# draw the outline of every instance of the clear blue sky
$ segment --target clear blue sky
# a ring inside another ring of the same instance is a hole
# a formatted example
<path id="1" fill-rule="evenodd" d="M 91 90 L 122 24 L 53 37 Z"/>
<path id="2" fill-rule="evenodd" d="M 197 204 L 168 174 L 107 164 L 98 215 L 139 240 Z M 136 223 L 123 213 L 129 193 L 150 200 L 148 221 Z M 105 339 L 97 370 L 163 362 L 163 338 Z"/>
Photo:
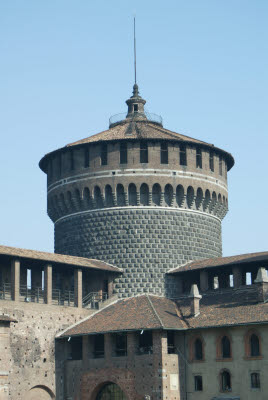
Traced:
<path id="1" fill-rule="evenodd" d="M 268 0 L 235 0 L 147 1 L 39 0 L 0 0 L 0 78 L 1 192 L 0 203 L 1 221 L 0 244 L 53 251 L 53 225 L 46 214 L 46 177 L 38 167 L 38 162 L 44 154 L 68 143 L 107 129 L 110 115 L 126 111 L 125 101 L 131 93 L 133 81 L 132 17 L 136 13 L 138 81 L 142 95 L 147 101 L 147 110 L 162 115 L 165 127 L 214 144 L 232 153 L 237 163 L 229 175 L 229 212 L 223 223 L 223 254 L 228 255 L 267 250 L 267 222 L 268 185 L 267 181 L 268 145 L 267 131 L 268 125 Z"/>

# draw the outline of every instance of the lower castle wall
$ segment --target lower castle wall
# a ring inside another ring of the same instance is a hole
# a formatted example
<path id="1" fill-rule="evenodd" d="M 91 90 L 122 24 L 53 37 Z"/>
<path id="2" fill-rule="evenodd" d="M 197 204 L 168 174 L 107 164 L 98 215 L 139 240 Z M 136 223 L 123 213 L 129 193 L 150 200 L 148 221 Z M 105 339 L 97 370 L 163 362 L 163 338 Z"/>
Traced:
<path id="1" fill-rule="evenodd" d="M 0 390 L 0 399 L 21 400 L 26 400 L 38 399 L 42 400 L 53 399 L 55 394 L 55 364 L 54 347 L 55 336 L 57 333 L 90 314 L 93 311 L 71 307 L 51 306 L 44 304 L 29 303 L 0 300 L 0 314 L 7 314 L 19 322 L 11 323 L 9 328 L 1 328 L 0 335 L 0 349 L 4 346 L 5 352 L 0 356 L 4 371 L 8 375 L 2 376 L 0 371 L 0 385 L 4 384 L 9 391 L 5 392 L 6 397 L 1 397 L 2 393 Z M 8 359 L 3 363 L 2 359 L 3 355 L 8 355 Z"/>
<path id="2" fill-rule="evenodd" d="M 221 223 L 219 219 L 207 214 L 186 210 L 167 208 L 161 208 L 125 207 L 121 209 L 98 210 L 66 217 L 58 221 L 55 225 L 55 252 L 65 254 L 100 259 L 113 264 L 124 269 L 124 275 L 115 280 L 115 289 L 121 298 L 144 293 L 172 296 L 176 295 L 176 285 L 164 274 L 169 270 L 194 259 L 217 257 L 222 256 L 221 229 Z"/>

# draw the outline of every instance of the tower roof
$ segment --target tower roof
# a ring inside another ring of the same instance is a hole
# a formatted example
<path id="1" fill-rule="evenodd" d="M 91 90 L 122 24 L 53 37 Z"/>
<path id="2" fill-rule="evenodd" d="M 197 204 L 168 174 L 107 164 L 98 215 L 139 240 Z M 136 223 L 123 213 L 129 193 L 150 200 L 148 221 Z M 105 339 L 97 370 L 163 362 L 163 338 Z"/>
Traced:
<path id="1" fill-rule="evenodd" d="M 47 154 L 42 158 L 39 165 L 44 172 L 46 171 L 46 161 L 48 156 L 64 149 L 88 144 L 92 144 L 100 142 L 109 142 L 125 140 L 156 140 L 154 141 L 163 140 L 167 140 L 171 142 L 182 142 L 186 144 L 190 144 L 200 146 L 217 151 L 225 157 L 227 162 L 228 170 L 230 170 L 234 164 L 234 159 L 231 154 L 221 149 L 216 147 L 212 144 L 178 133 L 169 130 L 164 128 L 160 125 L 144 119 L 143 120 L 127 119 L 109 129 L 69 144 L 62 148 Z"/>

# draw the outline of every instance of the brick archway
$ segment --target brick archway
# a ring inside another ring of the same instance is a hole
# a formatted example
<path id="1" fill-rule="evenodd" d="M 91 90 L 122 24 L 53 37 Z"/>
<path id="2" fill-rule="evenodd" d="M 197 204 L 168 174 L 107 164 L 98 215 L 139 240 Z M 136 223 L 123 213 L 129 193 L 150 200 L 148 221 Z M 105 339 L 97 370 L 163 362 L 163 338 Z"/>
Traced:
<path id="1" fill-rule="evenodd" d="M 135 389 L 135 378 L 134 374 L 130 371 L 126 369 L 116 368 L 105 368 L 103 369 L 97 369 L 86 373 L 82 375 L 81 384 L 80 394 L 81 400 L 95 400 L 100 390 L 108 383 L 113 383 L 119 386 L 123 392 L 127 400 L 142 400 L 143 396 L 137 393 Z"/>

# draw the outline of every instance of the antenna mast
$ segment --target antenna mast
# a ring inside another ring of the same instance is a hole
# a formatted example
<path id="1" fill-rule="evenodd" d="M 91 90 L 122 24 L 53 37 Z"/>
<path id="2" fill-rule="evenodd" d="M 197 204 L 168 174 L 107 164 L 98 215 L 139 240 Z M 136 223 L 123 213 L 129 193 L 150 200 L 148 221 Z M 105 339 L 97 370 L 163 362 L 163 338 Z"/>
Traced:
<path id="1" fill-rule="evenodd" d="M 136 83 L 136 37 L 135 22 L 135 15 L 134 17 L 134 65 L 135 81 L 135 85 Z"/>

